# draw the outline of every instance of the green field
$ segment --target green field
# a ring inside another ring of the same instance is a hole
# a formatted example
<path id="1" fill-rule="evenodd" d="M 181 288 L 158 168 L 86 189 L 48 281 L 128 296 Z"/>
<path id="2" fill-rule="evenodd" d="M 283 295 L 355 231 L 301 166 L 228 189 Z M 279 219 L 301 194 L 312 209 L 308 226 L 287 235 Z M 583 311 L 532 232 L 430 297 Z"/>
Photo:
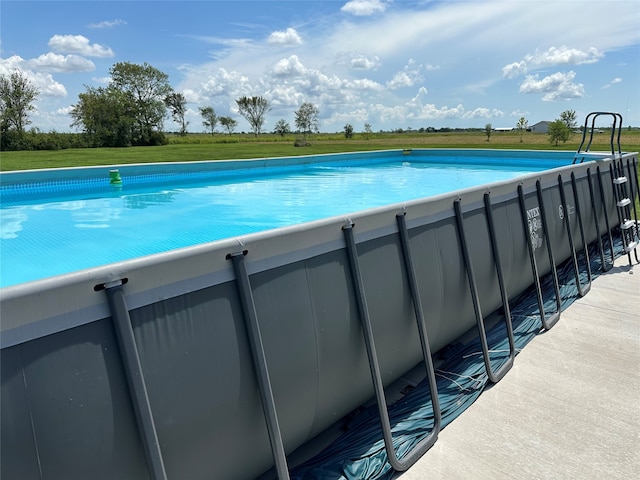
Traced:
<path id="1" fill-rule="evenodd" d="M 2 152 L 0 159 L 0 170 L 5 171 L 32 169 L 139 163 L 261 158 L 361 151 L 412 148 L 475 148 L 557 150 L 576 151 L 581 140 L 581 135 L 576 134 L 566 143 L 555 147 L 549 143 L 547 134 L 525 132 L 521 144 L 518 132 L 493 132 L 489 142 L 483 132 L 421 133 L 417 132 L 399 133 L 373 133 L 367 138 L 362 134 L 356 133 L 352 139 L 347 139 L 341 134 L 315 134 L 309 137 L 311 147 L 294 147 L 294 135 L 282 137 L 271 134 L 263 134 L 258 137 L 243 134 L 229 135 L 217 134 L 213 136 L 204 134 L 192 134 L 182 137 L 169 135 L 169 145 L 153 147 L 108 148 Z M 640 151 L 640 129 L 622 131 L 621 144 L 623 151 Z M 594 136 L 591 151 L 610 151 L 610 134 L 606 132 Z"/>

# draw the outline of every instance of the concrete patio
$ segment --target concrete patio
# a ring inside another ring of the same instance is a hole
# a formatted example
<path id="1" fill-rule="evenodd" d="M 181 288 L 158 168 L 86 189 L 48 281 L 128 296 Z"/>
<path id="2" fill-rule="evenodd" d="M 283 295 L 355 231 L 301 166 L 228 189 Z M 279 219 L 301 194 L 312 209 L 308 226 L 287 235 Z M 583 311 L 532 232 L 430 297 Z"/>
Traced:
<path id="1" fill-rule="evenodd" d="M 614 268 L 595 279 L 590 292 L 563 312 L 559 322 L 549 331 L 539 335 L 516 357 L 514 366 L 499 383 L 486 390 L 472 406 L 440 433 L 437 442 L 411 469 L 393 478 L 402 480 L 509 479 L 640 479 L 640 265 L 629 266 L 626 254 L 616 261 Z"/>

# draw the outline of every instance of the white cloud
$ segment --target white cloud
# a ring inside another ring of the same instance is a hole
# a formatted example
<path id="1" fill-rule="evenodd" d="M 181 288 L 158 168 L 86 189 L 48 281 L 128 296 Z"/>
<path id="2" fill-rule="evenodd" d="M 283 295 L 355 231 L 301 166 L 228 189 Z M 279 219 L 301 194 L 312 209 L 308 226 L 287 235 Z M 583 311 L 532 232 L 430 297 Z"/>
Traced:
<path id="1" fill-rule="evenodd" d="M 93 77 L 92 80 L 95 83 L 100 84 L 107 85 L 111 83 L 112 79 L 110 76 L 106 76 L 104 77 Z"/>
<path id="2" fill-rule="evenodd" d="M 527 65 L 526 61 L 521 61 L 506 65 L 502 70 L 503 72 L 503 76 L 507 78 L 514 78 L 522 75 L 526 73 L 528 69 L 528 65 Z"/>
<path id="3" fill-rule="evenodd" d="M 350 64 L 351 68 L 355 69 L 364 70 L 372 70 L 377 68 L 381 65 L 380 58 L 377 56 L 357 55 L 350 60 Z"/>
<path id="4" fill-rule="evenodd" d="M 379 83 L 369 79 L 356 79 L 349 81 L 345 81 L 345 86 L 353 90 L 360 91 L 381 91 L 385 88 Z"/>
<path id="5" fill-rule="evenodd" d="M 287 46 L 295 46 L 300 45 L 303 43 L 301 38 L 295 29 L 291 28 L 287 28 L 286 31 L 276 31 L 270 34 L 267 40 L 269 44 Z"/>
<path id="6" fill-rule="evenodd" d="M 512 63 L 503 67 L 503 75 L 508 78 L 513 78 L 517 76 L 525 74 L 529 71 L 537 68 L 554 66 L 590 64 L 595 63 L 604 57 L 604 54 L 594 47 L 583 50 L 563 46 L 559 47 L 550 47 L 547 51 L 541 52 L 537 51 L 533 54 L 528 54 L 519 62 Z"/>
<path id="7" fill-rule="evenodd" d="M 350 0 L 341 7 L 341 11 L 358 16 L 367 16 L 384 12 L 386 8 L 386 3 L 379 0 Z"/>
<path id="8" fill-rule="evenodd" d="M 263 80 L 266 85 L 273 85 L 270 90 L 274 92 L 286 86 L 291 87 L 295 87 L 300 94 L 308 99 L 335 98 L 335 91 L 341 89 L 345 84 L 343 80 L 336 75 L 328 75 L 317 69 L 308 68 L 302 63 L 297 55 L 292 55 L 288 58 L 279 60 L 275 65 L 271 71 L 274 78 L 265 78 Z"/>
<path id="9" fill-rule="evenodd" d="M 296 108 L 304 102 L 306 97 L 293 85 L 277 85 L 270 90 L 269 94 L 272 104 L 277 107 L 296 107 Z"/>
<path id="10" fill-rule="evenodd" d="M 204 98 L 208 98 L 218 96 L 227 96 L 233 99 L 249 93 L 251 88 L 248 77 L 236 71 L 229 71 L 220 67 L 217 71 L 211 72 L 203 72 L 202 78 L 208 78 L 208 80 L 199 85 L 201 91 L 200 93 Z"/>
<path id="11" fill-rule="evenodd" d="M 559 47 L 551 47 L 545 52 L 537 52 L 532 55 L 528 55 L 524 58 L 528 64 L 535 66 L 551 66 L 588 64 L 595 63 L 604 57 L 604 54 L 594 47 L 587 48 L 586 50 L 581 50 L 563 46 Z"/>
<path id="12" fill-rule="evenodd" d="M 407 105 L 422 105 L 422 101 L 426 96 L 428 94 L 428 90 L 424 87 L 420 87 L 417 93 L 412 99 L 407 102 Z"/>
<path id="13" fill-rule="evenodd" d="M 565 73 L 559 72 L 540 79 L 538 75 L 527 75 L 520 87 L 519 91 L 522 93 L 543 93 L 542 101 L 547 101 L 566 100 L 576 98 L 582 98 L 584 95 L 584 85 L 573 83 L 576 73 L 571 71 Z"/>
<path id="14" fill-rule="evenodd" d="M 50 73 L 34 72 L 30 67 L 29 62 L 24 60 L 19 56 L 15 55 L 5 59 L 0 59 L 0 74 L 7 75 L 16 70 L 20 70 L 24 75 L 39 91 L 40 95 L 47 96 L 62 97 L 66 97 L 67 91 L 64 85 L 54 80 Z"/>
<path id="15" fill-rule="evenodd" d="M 70 105 L 70 106 L 63 107 L 56 110 L 55 113 L 55 114 L 60 115 L 68 115 L 72 112 L 73 108 L 74 107 Z"/>
<path id="16" fill-rule="evenodd" d="M 414 81 L 408 73 L 404 71 L 402 71 L 395 74 L 392 80 L 387 83 L 388 88 L 393 89 L 391 90 L 398 89 L 404 87 L 409 87 L 414 85 Z"/>
<path id="17" fill-rule="evenodd" d="M 465 110 L 463 105 L 459 104 L 454 107 L 443 106 L 438 108 L 435 104 L 424 104 L 414 116 L 415 118 L 425 120 L 431 120 L 450 119 L 461 118 Z"/>
<path id="18" fill-rule="evenodd" d="M 369 118 L 369 109 L 365 108 L 360 108 L 352 110 L 343 112 L 337 112 L 332 115 L 330 119 L 331 122 L 340 123 L 349 123 L 353 124 L 357 122 L 365 123 Z"/>
<path id="19" fill-rule="evenodd" d="M 114 56 L 113 51 L 108 47 L 103 46 L 99 44 L 90 44 L 89 39 L 81 35 L 54 35 L 48 42 L 49 47 L 55 52 L 79 54 L 84 56 L 105 58 Z"/>
<path id="20" fill-rule="evenodd" d="M 67 92 L 65 86 L 55 80 L 54 79 L 51 74 L 25 71 L 25 73 L 39 90 L 41 95 L 56 97 L 67 97 Z"/>
<path id="21" fill-rule="evenodd" d="M 206 103 L 207 99 L 203 98 L 203 97 L 200 93 L 195 91 L 191 89 L 185 89 L 185 90 L 181 92 L 185 97 L 188 103 L 200 104 L 205 103 Z"/>
<path id="22" fill-rule="evenodd" d="M 478 107 L 471 111 L 467 112 L 463 114 L 462 118 L 469 119 L 486 118 L 484 119 L 495 118 L 500 118 L 504 116 L 504 113 L 498 109 L 492 109 L 484 107 Z"/>
<path id="23" fill-rule="evenodd" d="M 297 55 L 292 55 L 286 59 L 282 59 L 276 63 L 272 71 L 275 76 L 280 77 L 294 77 L 304 75 L 307 71 L 303 64 L 300 61 Z"/>
<path id="24" fill-rule="evenodd" d="M 622 79 L 618 77 L 616 78 L 615 78 L 611 81 L 602 87 L 604 89 L 610 88 L 611 86 L 622 82 Z"/>
<path id="25" fill-rule="evenodd" d="M 420 73 L 422 66 L 420 65 L 416 66 L 414 60 L 410 59 L 407 65 L 403 69 L 402 71 L 396 73 L 392 79 L 387 84 L 388 88 L 393 90 L 405 87 L 410 87 L 423 80 L 423 78 Z"/>
<path id="26" fill-rule="evenodd" d="M 243 38 L 229 38 L 207 37 L 193 37 L 210 44 L 218 44 L 228 48 L 243 49 L 247 48 L 253 45 L 253 41 L 251 39 Z"/>
<path id="27" fill-rule="evenodd" d="M 40 71 L 64 73 L 73 72 L 87 72 L 95 70 L 95 64 L 89 60 L 77 55 L 63 55 L 49 52 L 26 62 L 26 65 L 31 69 Z"/>
<path id="28" fill-rule="evenodd" d="M 91 23 L 87 25 L 87 28 L 92 29 L 100 29 L 111 28 L 122 25 L 126 25 L 128 23 L 125 21 L 120 19 L 116 19 L 116 20 L 97 22 L 99 23 Z"/>

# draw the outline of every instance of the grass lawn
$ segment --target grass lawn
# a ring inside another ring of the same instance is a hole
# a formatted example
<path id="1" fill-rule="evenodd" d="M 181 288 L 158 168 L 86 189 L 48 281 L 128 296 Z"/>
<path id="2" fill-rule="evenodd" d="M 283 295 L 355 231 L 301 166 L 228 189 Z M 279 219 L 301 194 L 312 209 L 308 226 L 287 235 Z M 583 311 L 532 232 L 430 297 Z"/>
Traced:
<path id="1" fill-rule="evenodd" d="M 317 134 L 310 137 L 311 147 L 294 147 L 295 136 L 280 137 L 272 134 L 264 134 L 257 138 L 250 135 L 239 134 L 231 136 L 219 134 L 214 136 L 202 134 L 191 134 L 185 137 L 169 136 L 169 145 L 151 147 L 74 149 L 51 151 L 33 151 L 1 152 L 0 171 L 32 169 L 139 163 L 261 158 L 361 151 L 410 148 L 482 148 L 511 149 L 577 150 L 582 135 L 575 135 L 566 143 L 555 147 L 548 142 L 548 135 L 525 132 L 521 144 L 518 132 L 494 132 L 488 142 L 483 132 L 424 133 L 412 132 L 399 134 L 385 133 L 372 133 L 368 139 L 362 134 L 357 134 L 351 139 L 345 139 L 342 134 Z M 623 151 L 640 151 L 640 130 L 622 131 L 621 143 Z M 591 151 L 610 151 L 610 134 L 603 133 L 595 135 Z"/>

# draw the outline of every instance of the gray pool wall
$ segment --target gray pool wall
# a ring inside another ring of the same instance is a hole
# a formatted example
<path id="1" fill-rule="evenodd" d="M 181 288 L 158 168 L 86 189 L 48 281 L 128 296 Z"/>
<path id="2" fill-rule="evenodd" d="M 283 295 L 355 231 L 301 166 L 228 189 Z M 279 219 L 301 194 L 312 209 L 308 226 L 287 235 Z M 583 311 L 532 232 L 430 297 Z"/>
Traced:
<path id="1" fill-rule="evenodd" d="M 1 397 L 1 478 L 100 478 L 139 479 L 151 477 L 145 456 L 106 293 L 94 287 L 126 278 L 123 287 L 167 478 L 255 478 L 272 467 L 274 463 L 252 361 L 239 292 L 229 255 L 243 251 L 263 343 L 285 449 L 289 454 L 372 397 L 373 390 L 342 227 L 352 224 L 384 384 L 390 384 L 422 360 L 395 215 L 404 213 L 432 351 L 439 350 L 475 326 L 474 311 L 456 229 L 453 201 L 460 200 L 483 312 L 487 315 L 500 307 L 501 301 L 483 204 L 484 195 L 489 191 L 509 298 L 514 298 L 534 282 L 516 188 L 523 187 L 526 208 L 534 217 L 539 206 L 535 184 L 540 181 L 551 243 L 558 263 L 571 257 L 560 206 L 559 175 L 565 181 L 570 224 L 579 249 L 582 245 L 569 175 L 575 174 L 582 217 L 589 243 L 597 238 L 587 179 L 590 171 L 599 197 L 596 167 L 602 172 L 606 204 L 597 210 L 602 235 L 605 207 L 612 222 L 617 217 L 608 159 L 554 169 L 509 181 L 280 229 L 187 248 L 7 288 L 0 289 L 2 390 Z M 534 252 L 541 275 L 551 271 L 544 241 Z"/>

